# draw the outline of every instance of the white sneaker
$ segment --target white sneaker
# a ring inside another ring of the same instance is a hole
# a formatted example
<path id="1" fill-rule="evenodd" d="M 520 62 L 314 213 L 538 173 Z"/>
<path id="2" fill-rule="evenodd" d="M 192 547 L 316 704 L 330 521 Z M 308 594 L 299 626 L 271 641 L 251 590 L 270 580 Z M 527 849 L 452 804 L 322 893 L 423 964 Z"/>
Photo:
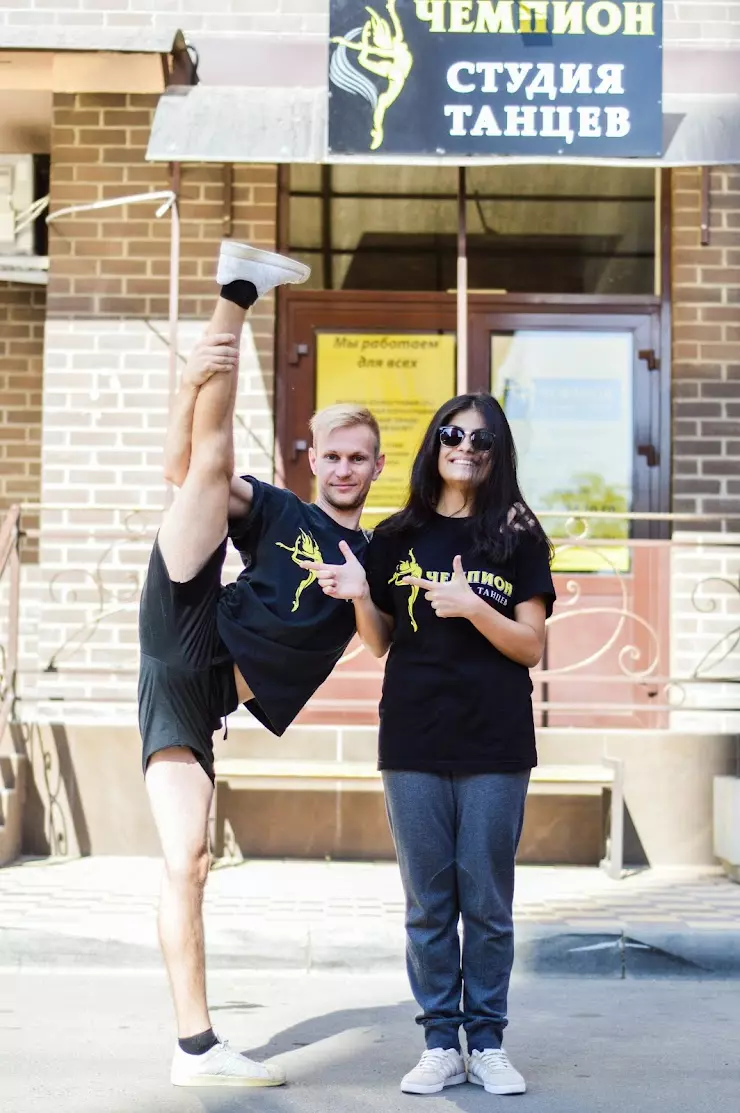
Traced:
<path id="1" fill-rule="evenodd" d="M 171 1081 L 174 1086 L 203 1087 L 222 1086 L 245 1087 L 265 1087 L 283 1085 L 287 1079 L 284 1073 L 277 1065 L 255 1062 L 230 1047 L 227 1041 L 222 1041 L 200 1056 L 188 1054 L 176 1046 L 172 1063 Z"/>
<path id="2" fill-rule="evenodd" d="M 468 1061 L 467 1074 L 469 1082 L 483 1086 L 488 1093 L 499 1095 L 521 1094 L 526 1092 L 526 1084 L 524 1078 L 514 1067 L 503 1049 L 487 1049 L 482 1052 L 474 1050 Z"/>
<path id="3" fill-rule="evenodd" d="M 217 273 L 217 283 L 222 286 L 237 279 L 253 283 L 260 297 L 278 285 L 305 282 L 311 274 L 310 268 L 299 261 L 229 240 L 224 240 L 221 245 Z"/>
<path id="4" fill-rule="evenodd" d="M 453 1049 L 429 1049 L 424 1051 L 417 1065 L 401 1081 L 401 1091 L 407 1093 L 428 1094 L 440 1092 L 446 1087 L 466 1082 L 466 1076 L 464 1060 L 459 1052 Z"/>

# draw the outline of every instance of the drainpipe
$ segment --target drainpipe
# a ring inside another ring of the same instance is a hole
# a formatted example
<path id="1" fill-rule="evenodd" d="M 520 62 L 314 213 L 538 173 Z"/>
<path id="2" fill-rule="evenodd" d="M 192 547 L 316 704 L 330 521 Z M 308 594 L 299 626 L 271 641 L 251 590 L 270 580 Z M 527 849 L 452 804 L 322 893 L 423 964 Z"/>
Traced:
<path id="1" fill-rule="evenodd" d="M 62 217 L 82 212 L 97 211 L 122 205 L 161 202 L 155 214 L 157 218 L 164 216 L 169 209 L 171 216 L 169 318 L 169 358 L 168 413 L 171 409 L 177 387 L 179 291 L 180 247 L 180 225 L 178 203 L 178 196 L 180 184 L 180 163 L 172 163 L 171 168 L 171 189 L 120 197 L 62 208 L 46 216 L 46 223 L 50 224 Z M 172 485 L 167 483 L 165 498 L 165 508 L 170 505 L 174 496 Z"/>
<path id="2" fill-rule="evenodd" d="M 181 234 L 178 202 L 181 178 L 180 162 L 173 162 L 170 168 L 170 176 L 173 200 L 170 208 L 171 218 L 169 312 L 169 365 L 168 388 L 168 414 L 171 414 L 178 385 L 178 331 L 179 307 L 180 240 Z M 168 482 L 166 487 L 165 506 L 170 507 L 174 497 L 174 489 L 172 484 Z"/>
<path id="3" fill-rule="evenodd" d="M 458 197 L 457 280 L 457 355 L 456 386 L 457 394 L 468 393 L 468 270 L 467 247 L 466 194 L 466 172 L 464 167 L 458 167 Z"/>

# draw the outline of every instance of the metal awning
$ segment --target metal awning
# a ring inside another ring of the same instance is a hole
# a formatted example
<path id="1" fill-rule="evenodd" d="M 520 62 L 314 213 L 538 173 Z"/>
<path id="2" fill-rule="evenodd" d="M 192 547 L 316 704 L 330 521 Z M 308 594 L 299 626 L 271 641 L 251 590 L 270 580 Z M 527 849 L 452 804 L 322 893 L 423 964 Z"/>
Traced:
<path id="1" fill-rule="evenodd" d="M 545 158 L 509 156 L 464 158 L 407 156 L 341 156 L 328 154 L 326 143 L 326 92 L 318 89 L 228 88 L 198 85 L 185 95 L 164 94 L 158 104 L 146 157 L 152 161 L 236 163 L 352 163 L 434 165 L 560 163 L 657 166 L 720 165 L 740 164 L 740 96 L 664 95 L 664 156 L 653 159 L 594 159 L 559 157 Z"/>
<path id="2" fill-rule="evenodd" d="M 444 156 L 335 156 L 327 151 L 328 45 L 321 36 L 292 37 L 250 36 L 229 39 L 223 36 L 196 36 L 200 85 L 185 89 L 172 86 L 159 100 L 146 157 L 152 161 L 239 163 L 331 163 L 364 161 L 374 164 L 458 165 L 589 162 L 600 165 L 665 166 L 740 164 L 740 92 L 737 75 L 740 70 L 740 50 L 692 49 L 666 46 L 664 53 L 664 153 L 661 158 L 633 159 L 540 158 L 508 156 L 463 158 Z"/>
<path id="3" fill-rule="evenodd" d="M 190 90 L 175 90 L 161 97 L 156 111 L 146 157 L 153 161 L 264 163 L 326 162 L 326 91 L 321 89 L 254 87 L 219 87 L 199 85 Z"/>
<path id="4" fill-rule="evenodd" d="M 30 28 L 4 26 L 0 27 L 0 50 L 104 52 L 118 52 L 144 54 L 169 54 L 185 44 L 182 33 L 177 27 L 157 30 L 138 27 L 118 27 L 110 28 L 79 26 L 67 26 L 60 24 Z"/>
<path id="5" fill-rule="evenodd" d="M 66 92 L 160 93 L 171 84 L 187 89 L 195 79 L 195 68 L 183 33 L 178 30 L 143 31 L 139 28 L 90 28 L 59 25 L 36 29 L 0 27 L 0 94 L 28 94 Z M 0 104 L 0 124 L 9 106 Z M 11 114 L 19 115 L 16 105 L 11 107 Z"/>

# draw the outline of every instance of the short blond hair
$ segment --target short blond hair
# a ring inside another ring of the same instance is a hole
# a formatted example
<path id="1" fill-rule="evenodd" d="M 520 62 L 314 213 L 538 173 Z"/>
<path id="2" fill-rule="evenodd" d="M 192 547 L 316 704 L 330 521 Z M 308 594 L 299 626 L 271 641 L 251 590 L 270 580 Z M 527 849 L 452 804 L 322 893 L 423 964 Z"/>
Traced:
<path id="1" fill-rule="evenodd" d="M 350 403 L 339 403 L 324 408 L 318 411 L 312 416 L 309 425 L 315 445 L 319 434 L 327 434 L 341 428 L 350 428 L 358 426 L 364 426 L 370 429 L 374 437 L 376 458 L 380 453 L 380 432 L 377 420 L 367 407 Z"/>

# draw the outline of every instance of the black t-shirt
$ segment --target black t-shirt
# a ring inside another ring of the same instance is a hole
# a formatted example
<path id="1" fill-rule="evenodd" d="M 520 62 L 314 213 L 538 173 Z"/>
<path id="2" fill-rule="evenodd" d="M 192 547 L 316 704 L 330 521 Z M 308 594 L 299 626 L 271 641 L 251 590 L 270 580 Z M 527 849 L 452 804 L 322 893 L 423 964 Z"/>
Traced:
<path id="1" fill-rule="evenodd" d="M 337 545 L 344 539 L 361 561 L 368 546 L 364 531 L 342 527 L 315 504 L 306 504 L 293 493 L 245 476 L 254 488 L 254 500 L 247 516 L 229 521 L 229 534 L 245 566 L 237 581 L 224 587 L 219 602 L 217 630 L 257 700 L 247 703 L 249 710 L 275 734 L 281 735 L 332 670 L 356 631 L 353 603 L 325 596 L 312 573 L 299 567 L 296 561 L 311 559 L 341 564 L 345 561 Z"/>
<path id="2" fill-rule="evenodd" d="M 500 613 L 513 619 L 516 605 L 537 596 L 544 597 L 549 617 L 555 597 L 547 543 L 522 530 L 511 558 L 498 564 L 472 554 L 471 519 L 438 516 L 420 531 L 387 537 L 374 534 L 365 562 L 372 597 L 379 609 L 394 618 L 391 647 L 387 663 L 380 709 L 380 769 L 458 773 L 522 771 L 537 765 L 529 670 L 500 653 L 466 618 L 438 619 L 422 591 L 396 582 L 408 574 L 429 579 L 450 579 L 455 555 L 459 554 L 472 589 Z"/>

